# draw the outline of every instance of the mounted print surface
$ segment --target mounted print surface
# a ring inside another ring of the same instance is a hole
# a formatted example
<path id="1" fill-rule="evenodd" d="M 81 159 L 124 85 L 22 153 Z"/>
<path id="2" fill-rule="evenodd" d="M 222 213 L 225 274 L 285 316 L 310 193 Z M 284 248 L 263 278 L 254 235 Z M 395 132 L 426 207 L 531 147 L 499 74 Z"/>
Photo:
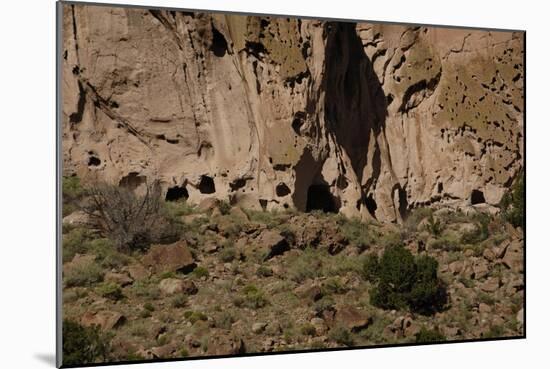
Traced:
<path id="1" fill-rule="evenodd" d="M 63 366 L 288 352 L 391 345 L 524 337 L 524 32 L 229 13 L 61 2 L 58 8 L 59 158 L 60 206 L 59 223 L 59 359 Z"/>

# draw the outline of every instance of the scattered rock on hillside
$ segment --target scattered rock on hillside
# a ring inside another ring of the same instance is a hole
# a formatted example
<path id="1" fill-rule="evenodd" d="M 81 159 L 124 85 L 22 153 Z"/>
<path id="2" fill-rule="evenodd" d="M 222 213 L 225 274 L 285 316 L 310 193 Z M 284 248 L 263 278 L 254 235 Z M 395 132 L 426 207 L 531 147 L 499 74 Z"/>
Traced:
<path id="1" fill-rule="evenodd" d="M 87 327 L 96 325 L 100 327 L 103 331 L 108 331 L 116 328 L 123 324 L 126 320 L 124 316 L 118 312 L 103 310 L 105 311 L 93 312 L 88 311 L 81 317 L 80 322 L 82 325 Z"/>
<path id="2" fill-rule="evenodd" d="M 85 226 L 90 224 L 90 217 L 86 212 L 79 210 L 77 210 L 66 216 L 62 219 L 62 225 L 79 226 Z"/>
<path id="3" fill-rule="evenodd" d="M 264 230 L 257 239 L 257 243 L 266 250 L 264 260 L 269 260 L 275 256 L 280 255 L 289 250 L 290 250 L 290 246 L 287 241 L 280 233 L 273 230 Z"/>
<path id="4" fill-rule="evenodd" d="M 155 273 L 164 272 L 173 272 L 180 271 L 184 273 L 189 273 L 197 266 L 192 255 L 184 241 L 179 241 L 175 243 L 167 245 L 153 245 L 142 260 L 143 265 L 151 268 Z"/>
<path id="5" fill-rule="evenodd" d="M 159 288 L 163 293 L 167 295 L 171 295 L 179 293 L 184 293 L 189 295 L 196 294 L 198 290 L 196 286 L 192 281 L 188 280 L 183 280 L 175 278 L 167 278 L 162 280 L 159 284 Z"/>
<path id="6" fill-rule="evenodd" d="M 337 308 L 336 312 L 335 319 L 336 324 L 341 324 L 345 327 L 352 331 L 358 331 L 367 327 L 371 323 L 372 319 L 366 312 L 359 310 L 352 306 L 346 305 Z"/>
<path id="7" fill-rule="evenodd" d="M 113 282 L 123 287 L 129 285 L 133 283 L 133 279 L 128 276 L 127 274 L 123 273 L 107 272 L 105 275 L 104 280 L 107 282 Z"/>

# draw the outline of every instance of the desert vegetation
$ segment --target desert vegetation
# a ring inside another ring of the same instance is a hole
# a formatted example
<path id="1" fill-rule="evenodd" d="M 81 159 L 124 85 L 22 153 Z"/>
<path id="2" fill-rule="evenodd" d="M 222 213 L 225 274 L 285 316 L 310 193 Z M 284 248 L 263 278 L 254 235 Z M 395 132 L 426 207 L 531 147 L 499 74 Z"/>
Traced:
<path id="1" fill-rule="evenodd" d="M 401 343 L 429 342 L 522 335 L 523 326 L 523 230 L 514 224 L 522 199 L 518 185 L 514 186 L 500 213 L 493 215 L 475 211 L 468 213 L 446 209 L 417 208 L 409 214 L 403 225 L 362 221 L 320 211 L 255 211 L 232 206 L 228 202 L 209 199 L 194 207 L 183 200 L 165 201 L 157 183 L 147 184 L 139 192 L 107 184 L 83 186 L 76 177 L 67 177 L 62 185 L 71 194 L 64 199 L 64 206 L 71 210 L 63 221 L 63 249 L 64 349 L 66 363 L 85 363 L 172 357 Z"/>

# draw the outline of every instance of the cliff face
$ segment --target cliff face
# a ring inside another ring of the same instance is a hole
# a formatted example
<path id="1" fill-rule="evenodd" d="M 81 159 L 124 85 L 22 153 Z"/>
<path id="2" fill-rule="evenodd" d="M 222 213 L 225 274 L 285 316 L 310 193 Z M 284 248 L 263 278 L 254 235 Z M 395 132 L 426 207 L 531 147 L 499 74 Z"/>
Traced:
<path id="1" fill-rule="evenodd" d="M 195 203 L 212 196 L 247 207 L 272 209 L 295 208 L 302 211 L 320 209 L 384 221 L 400 220 L 412 207 L 444 202 L 458 207 L 478 203 L 497 204 L 523 164 L 523 33 L 514 33 L 277 18 L 71 5 L 65 5 L 62 48 L 63 150 L 64 175 L 75 174 L 87 181 L 101 180 L 137 188 L 146 181 L 159 179 L 169 199 L 184 197 Z"/>

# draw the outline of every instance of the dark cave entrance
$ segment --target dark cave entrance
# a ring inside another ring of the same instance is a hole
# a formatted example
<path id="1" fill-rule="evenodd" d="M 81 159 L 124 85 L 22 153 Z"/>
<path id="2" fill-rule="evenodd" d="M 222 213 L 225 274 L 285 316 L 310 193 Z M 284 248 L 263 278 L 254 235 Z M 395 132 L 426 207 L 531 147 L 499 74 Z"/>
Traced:
<path id="1" fill-rule="evenodd" d="M 315 210 L 320 210 L 324 212 L 337 213 L 338 211 L 338 207 L 334 198 L 332 194 L 330 193 L 329 186 L 320 184 L 321 185 L 312 185 L 309 187 L 307 196 L 306 213 Z"/>
<path id="2" fill-rule="evenodd" d="M 474 205 L 478 204 L 482 204 L 486 202 L 483 191 L 478 190 L 473 190 L 471 194 L 471 204 Z"/>
<path id="3" fill-rule="evenodd" d="M 226 54 L 228 49 L 228 45 L 226 40 L 222 33 L 217 30 L 213 25 L 212 27 L 212 31 L 213 35 L 212 44 L 210 49 L 214 54 L 214 55 L 218 57 L 222 57 Z"/>
<path id="4" fill-rule="evenodd" d="M 213 178 L 205 175 L 201 175 L 201 180 L 198 187 L 199 191 L 204 194 L 210 194 L 215 193 L 215 186 Z"/>
<path id="5" fill-rule="evenodd" d="M 189 194 L 185 186 L 176 186 L 168 189 L 165 199 L 167 201 L 175 201 L 182 200 L 180 199 L 186 200 L 189 198 Z"/>
<path id="6" fill-rule="evenodd" d="M 374 199 L 372 194 L 368 194 L 370 195 L 365 199 L 365 205 L 367 208 L 372 217 L 376 219 L 376 217 L 375 213 L 377 209 L 377 204 L 375 200 Z"/>

